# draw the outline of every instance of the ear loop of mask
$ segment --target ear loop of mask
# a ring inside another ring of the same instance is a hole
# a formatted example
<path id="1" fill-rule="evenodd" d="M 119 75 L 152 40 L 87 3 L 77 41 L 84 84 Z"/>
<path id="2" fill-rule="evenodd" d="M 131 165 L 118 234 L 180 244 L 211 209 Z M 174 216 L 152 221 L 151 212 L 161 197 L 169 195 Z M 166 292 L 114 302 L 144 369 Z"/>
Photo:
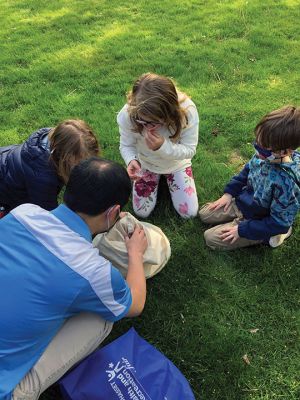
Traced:
<path id="1" fill-rule="evenodd" d="M 115 222 L 110 226 L 109 217 L 109 216 L 111 212 L 114 207 L 115 206 L 111 206 L 108 210 L 106 216 L 107 227 L 107 231 L 105 232 L 108 232 L 115 224 L 120 218 L 120 212 L 119 210 L 119 215 Z"/>
<path id="2" fill-rule="evenodd" d="M 109 214 L 110 216 L 111 210 L 112 210 L 114 206 L 113 206 L 109 208 L 106 214 L 107 232 L 108 230 L 109 232 L 110 227 Z"/>

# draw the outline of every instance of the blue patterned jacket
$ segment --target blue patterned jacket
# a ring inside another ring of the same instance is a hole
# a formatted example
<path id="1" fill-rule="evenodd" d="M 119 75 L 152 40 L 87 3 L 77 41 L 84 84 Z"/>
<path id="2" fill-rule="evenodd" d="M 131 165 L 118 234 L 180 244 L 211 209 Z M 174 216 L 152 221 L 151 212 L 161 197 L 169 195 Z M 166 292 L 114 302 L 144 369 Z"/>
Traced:
<path id="1" fill-rule="evenodd" d="M 248 239 L 269 241 L 270 237 L 279 234 L 286 233 L 293 222 L 300 207 L 300 153 L 296 151 L 291 156 L 292 162 L 278 164 L 263 160 L 254 155 L 239 174 L 233 177 L 224 190 L 225 193 L 229 193 L 235 198 L 237 206 L 242 213 L 245 219 L 239 223 L 238 232 L 240 236 Z"/>

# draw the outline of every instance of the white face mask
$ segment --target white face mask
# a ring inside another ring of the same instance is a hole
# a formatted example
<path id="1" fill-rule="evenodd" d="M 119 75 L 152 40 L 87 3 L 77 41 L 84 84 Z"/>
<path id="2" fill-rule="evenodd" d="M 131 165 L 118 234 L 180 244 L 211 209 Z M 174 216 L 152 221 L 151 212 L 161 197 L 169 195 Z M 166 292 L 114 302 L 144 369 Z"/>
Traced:
<path id="1" fill-rule="evenodd" d="M 106 214 L 106 218 L 107 228 L 106 232 L 108 232 L 116 223 L 120 218 L 120 211 L 119 209 L 119 214 L 117 218 L 116 219 L 113 224 L 110 225 L 109 216 L 112 210 L 115 206 L 111 206 L 108 210 Z"/>

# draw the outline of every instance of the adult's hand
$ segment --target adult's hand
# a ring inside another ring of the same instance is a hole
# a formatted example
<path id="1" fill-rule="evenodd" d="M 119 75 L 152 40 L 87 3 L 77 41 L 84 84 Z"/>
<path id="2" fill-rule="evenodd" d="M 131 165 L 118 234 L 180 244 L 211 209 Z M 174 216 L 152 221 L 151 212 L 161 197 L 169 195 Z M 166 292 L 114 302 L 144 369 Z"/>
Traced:
<path id="1" fill-rule="evenodd" d="M 222 197 L 217 200 L 209 205 L 208 210 L 215 211 L 223 207 L 224 207 L 224 211 L 225 213 L 228 209 L 232 201 L 232 195 L 227 193 L 225 193 Z"/>
<path id="2" fill-rule="evenodd" d="M 139 162 L 136 160 L 131 160 L 127 167 L 127 171 L 130 178 L 130 179 L 135 180 L 139 177 L 136 174 L 141 170 L 141 166 Z"/>
<path id="3" fill-rule="evenodd" d="M 154 151 L 159 149 L 162 145 L 163 144 L 165 139 L 154 129 L 148 129 L 147 131 L 146 129 L 145 140 L 146 144 L 149 149 L 154 150 Z"/>
<path id="4" fill-rule="evenodd" d="M 127 248 L 128 256 L 131 257 L 139 257 L 143 258 L 143 256 L 148 246 L 147 240 L 145 234 L 144 229 L 136 225 L 134 231 L 131 236 L 129 239 L 129 236 L 125 237 L 125 243 Z"/>

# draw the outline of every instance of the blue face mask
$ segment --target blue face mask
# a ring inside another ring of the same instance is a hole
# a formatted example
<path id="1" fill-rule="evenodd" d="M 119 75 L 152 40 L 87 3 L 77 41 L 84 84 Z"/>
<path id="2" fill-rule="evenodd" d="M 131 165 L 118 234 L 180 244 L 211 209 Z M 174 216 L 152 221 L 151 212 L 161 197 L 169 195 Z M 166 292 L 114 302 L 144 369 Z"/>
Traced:
<path id="1" fill-rule="evenodd" d="M 265 149 L 261 147 L 255 142 L 254 141 L 253 145 L 258 155 L 262 157 L 260 158 L 266 159 L 271 161 L 272 160 L 276 159 L 276 157 L 272 152 L 271 150 Z"/>

